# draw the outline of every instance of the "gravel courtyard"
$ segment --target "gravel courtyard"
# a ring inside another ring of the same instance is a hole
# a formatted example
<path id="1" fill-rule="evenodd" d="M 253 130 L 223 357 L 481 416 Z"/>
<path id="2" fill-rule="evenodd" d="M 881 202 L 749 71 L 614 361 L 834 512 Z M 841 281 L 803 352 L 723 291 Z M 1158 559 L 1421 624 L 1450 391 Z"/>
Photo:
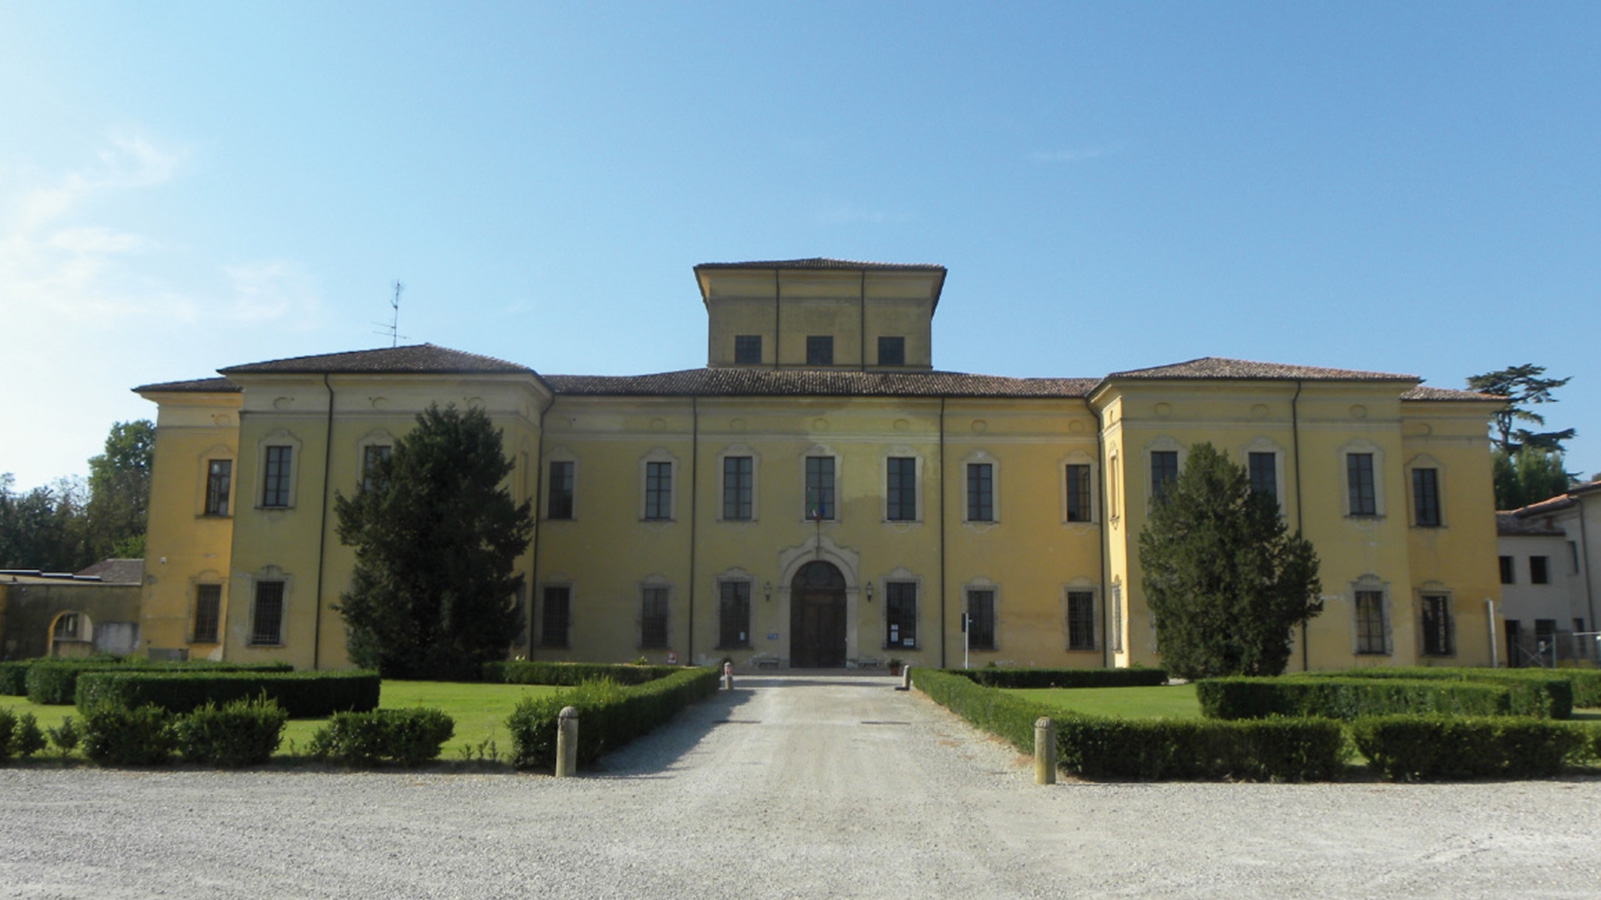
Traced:
<path id="1" fill-rule="evenodd" d="M 1601 780 L 1439 785 L 1033 784 L 1029 762 L 883 676 L 750 676 L 577 779 L 495 774 L 141 771 L 0 767 L 0 898 L 641 897 L 690 898 L 874 897 L 941 898 L 1026 897 L 1601 897 Z"/>

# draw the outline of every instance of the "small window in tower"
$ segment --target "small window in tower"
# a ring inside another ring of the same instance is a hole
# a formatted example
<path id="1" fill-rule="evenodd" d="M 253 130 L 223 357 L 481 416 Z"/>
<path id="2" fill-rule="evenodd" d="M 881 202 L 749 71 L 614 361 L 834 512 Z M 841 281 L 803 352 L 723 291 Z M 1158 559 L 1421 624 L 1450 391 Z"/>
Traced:
<path id="1" fill-rule="evenodd" d="M 734 363 L 744 365 L 759 365 L 762 361 L 762 337 L 758 335 L 735 335 Z"/>
<path id="2" fill-rule="evenodd" d="M 806 364 L 810 366 L 826 366 L 833 365 L 834 360 L 833 351 L 833 336 L 821 335 L 809 335 L 807 339 L 806 349 L 807 355 Z"/>
<path id="3" fill-rule="evenodd" d="M 905 365 L 905 338 L 898 336 L 880 336 L 878 340 L 878 364 L 882 366 L 898 366 Z"/>

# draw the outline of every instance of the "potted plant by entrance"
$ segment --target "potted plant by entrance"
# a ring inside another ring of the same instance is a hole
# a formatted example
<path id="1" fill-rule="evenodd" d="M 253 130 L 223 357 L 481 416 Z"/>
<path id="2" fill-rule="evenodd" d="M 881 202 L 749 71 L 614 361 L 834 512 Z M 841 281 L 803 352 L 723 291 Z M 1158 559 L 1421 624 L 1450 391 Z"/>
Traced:
<path id="1" fill-rule="evenodd" d="M 887 664 L 890 675 L 899 675 L 901 671 L 902 663 L 900 659 L 891 657 L 888 661 Z"/>

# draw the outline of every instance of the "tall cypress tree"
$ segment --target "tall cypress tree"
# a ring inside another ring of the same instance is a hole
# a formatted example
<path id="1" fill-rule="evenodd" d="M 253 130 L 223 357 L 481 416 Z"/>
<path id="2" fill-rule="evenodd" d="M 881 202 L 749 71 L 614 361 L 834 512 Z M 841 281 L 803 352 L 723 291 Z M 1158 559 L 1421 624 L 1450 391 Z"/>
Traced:
<path id="1" fill-rule="evenodd" d="M 515 560 L 527 547 L 534 527 L 530 502 L 516 503 L 501 484 L 514 467 L 502 451 L 502 436 L 482 410 L 432 406 L 417 416 L 417 428 L 398 440 L 389 456 L 375 461 L 355 496 L 336 495 L 339 538 L 357 551 L 351 590 L 343 594 L 338 608 L 347 626 L 347 649 L 353 662 L 393 677 L 475 678 L 482 662 L 504 657 L 524 624 L 517 598 L 525 578 L 515 570 Z"/>
<path id="2" fill-rule="evenodd" d="M 1244 468 L 1229 461 L 1208 442 L 1192 446 L 1179 479 L 1155 502 L 1138 546 L 1146 599 L 1154 616 L 1162 664 L 1176 675 L 1188 678 L 1228 675 L 1277 675 L 1286 670 L 1294 628 L 1322 611 L 1317 556 L 1311 543 L 1298 534 L 1290 534 L 1273 498 L 1252 491 Z"/>

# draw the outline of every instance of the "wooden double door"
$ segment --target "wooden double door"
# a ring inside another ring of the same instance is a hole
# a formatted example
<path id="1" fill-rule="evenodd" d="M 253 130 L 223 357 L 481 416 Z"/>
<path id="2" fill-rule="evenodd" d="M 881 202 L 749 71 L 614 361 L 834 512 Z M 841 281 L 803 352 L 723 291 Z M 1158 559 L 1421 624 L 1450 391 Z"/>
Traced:
<path id="1" fill-rule="evenodd" d="M 846 660 L 846 582 L 838 568 L 827 562 L 814 561 L 801 568 L 791 583 L 791 645 L 790 664 L 792 668 L 844 668 Z"/>

